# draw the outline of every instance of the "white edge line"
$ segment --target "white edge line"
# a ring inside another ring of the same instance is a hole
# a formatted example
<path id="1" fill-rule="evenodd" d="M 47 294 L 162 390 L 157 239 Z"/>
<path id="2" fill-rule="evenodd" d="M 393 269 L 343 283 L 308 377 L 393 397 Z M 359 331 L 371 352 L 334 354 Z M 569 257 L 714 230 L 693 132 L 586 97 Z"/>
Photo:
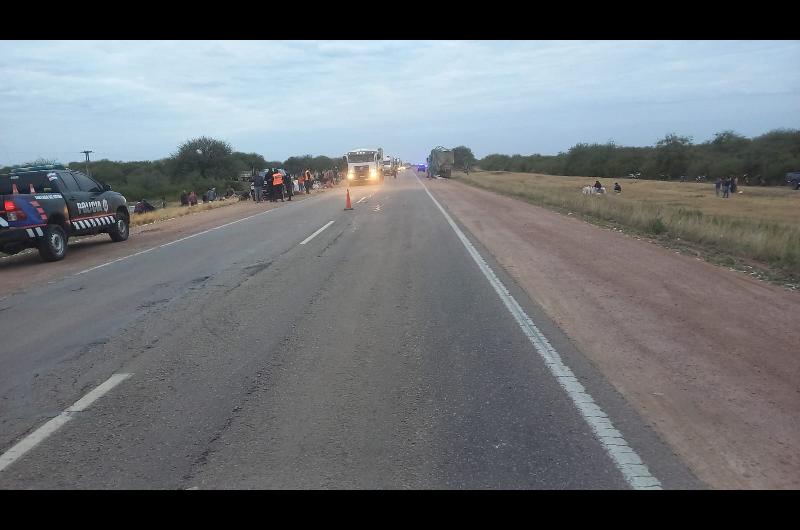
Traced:
<path id="1" fill-rule="evenodd" d="M 631 487 L 638 490 L 662 490 L 661 482 L 651 474 L 648 468 L 613 425 L 606 413 L 596 404 L 591 396 L 564 363 L 558 353 L 509 292 L 482 257 L 421 180 L 417 177 L 427 194 L 442 213 L 459 238 L 519 325 L 560 385 L 567 393 L 588 425 Z"/>
<path id="2" fill-rule="evenodd" d="M 310 241 L 316 236 L 323 231 L 332 224 L 335 222 L 331 220 L 300 243 L 300 245 L 304 245 Z"/>
<path id="3" fill-rule="evenodd" d="M 125 256 L 116 259 L 81 271 L 75 274 L 75 276 L 83 274 L 112 264 L 126 259 L 150 252 L 157 249 L 165 247 L 205 234 L 209 232 L 223 228 L 252 218 L 272 212 L 277 210 L 277 208 L 262 212 L 231 222 L 202 231 L 167 243 Z"/>
<path id="4" fill-rule="evenodd" d="M 100 385 L 91 391 L 62 413 L 50 420 L 20 441 L 0 456 L 0 472 L 12 464 L 56 431 L 70 420 L 74 414 L 84 411 L 95 401 L 107 393 L 120 383 L 133 375 L 129 373 L 119 373 L 113 375 Z"/>

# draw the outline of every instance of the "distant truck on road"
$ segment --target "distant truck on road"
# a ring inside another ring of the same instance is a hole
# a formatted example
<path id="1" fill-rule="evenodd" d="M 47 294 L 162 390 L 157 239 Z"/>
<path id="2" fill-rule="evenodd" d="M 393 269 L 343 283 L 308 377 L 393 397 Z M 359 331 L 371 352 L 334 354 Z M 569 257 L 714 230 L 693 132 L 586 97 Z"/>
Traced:
<path id="1" fill-rule="evenodd" d="M 73 236 L 108 233 L 113 241 L 125 241 L 129 234 L 129 212 L 126 199 L 119 193 L 112 191 L 110 187 L 78 171 L 70 170 L 60 165 L 47 165 L 12 169 L 8 174 L 0 175 L 0 253 L 15 254 L 26 248 L 37 248 L 43 261 L 58 261 L 66 255 L 68 238 Z"/>
<path id="2" fill-rule="evenodd" d="M 453 166 L 454 166 L 454 151 L 440 146 L 438 146 L 432 150 L 428 158 L 428 177 L 432 178 L 439 176 L 450 179 Z"/>
<path id="3" fill-rule="evenodd" d="M 348 183 L 357 184 L 365 184 L 383 182 L 383 161 L 384 157 L 382 148 L 364 148 L 362 149 L 355 149 L 348 152 L 345 157 L 347 161 L 347 177 Z"/>
<path id="4" fill-rule="evenodd" d="M 388 175 L 397 176 L 397 166 L 396 159 L 390 156 L 384 156 L 383 161 L 383 172 L 384 176 Z"/>

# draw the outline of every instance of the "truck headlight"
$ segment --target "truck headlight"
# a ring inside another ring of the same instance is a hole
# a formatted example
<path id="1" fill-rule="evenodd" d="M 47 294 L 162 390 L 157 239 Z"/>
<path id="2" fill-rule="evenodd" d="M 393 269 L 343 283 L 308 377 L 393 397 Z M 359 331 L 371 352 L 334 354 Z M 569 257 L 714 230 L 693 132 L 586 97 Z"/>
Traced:
<path id="1" fill-rule="evenodd" d="M 347 178 L 351 180 L 354 179 L 354 173 L 352 171 L 347 173 Z"/>
<path id="2" fill-rule="evenodd" d="M 369 173 L 371 178 L 375 178 L 377 175 L 377 171 L 374 169 L 370 169 L 370 171 Z"/>

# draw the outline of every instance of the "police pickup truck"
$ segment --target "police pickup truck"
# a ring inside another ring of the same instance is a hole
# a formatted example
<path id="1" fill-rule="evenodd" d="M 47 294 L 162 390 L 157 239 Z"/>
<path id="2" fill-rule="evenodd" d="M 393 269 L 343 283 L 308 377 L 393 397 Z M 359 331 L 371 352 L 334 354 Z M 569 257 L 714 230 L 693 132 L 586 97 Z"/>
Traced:
<path id="1" fill-rule="evenodd" d="M 107 232 L 113 241 L 125 241 L 129 234 L 129 214 L 125 197 L 111 190 L 110 186 L 99 182 L 78 171 L 70 170 L 61 165 L 45 165 L 11 169 L 8 174 L 0 175 L 0 252 L 14 254 L 26 248 L 37 248 L 43 261 L 56 261 L 65 257 L 69 237 L 77 235 L 90 235 Z"/>

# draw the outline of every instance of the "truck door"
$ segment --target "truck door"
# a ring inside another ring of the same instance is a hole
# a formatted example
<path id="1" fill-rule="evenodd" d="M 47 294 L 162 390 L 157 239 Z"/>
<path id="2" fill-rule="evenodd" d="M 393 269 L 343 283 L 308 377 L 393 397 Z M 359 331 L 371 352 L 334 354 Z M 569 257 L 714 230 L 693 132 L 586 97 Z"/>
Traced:
<path id="1" fill-rule="evenodd" d="M 93 218 L 99 217 L 108 212 L 108 201 L 103 199 L 102 195 L 104 192 L 102 185 L 92 179 L 79 171 L 71 171 L 72 175 L 80 188 L 80 192 L 76 195 L 82 199 L 78 204 L 79 215 L 83 218 L 89 217 Z M 103 226 L 92 218 L 91 226 Z"/>
<path id="2" fill-rule="evenodd" d="M 78 203 L 86 200 L 86 194 L 80 188 L 77 182 L 69 171 L 60 171 L 56 173 L 59 188 L 66 203 L 70 219 L 73 220 L 79 217 L 80 213 L 78 209 Z M 73 230 L 78 229 L 74 225 Z"/>

